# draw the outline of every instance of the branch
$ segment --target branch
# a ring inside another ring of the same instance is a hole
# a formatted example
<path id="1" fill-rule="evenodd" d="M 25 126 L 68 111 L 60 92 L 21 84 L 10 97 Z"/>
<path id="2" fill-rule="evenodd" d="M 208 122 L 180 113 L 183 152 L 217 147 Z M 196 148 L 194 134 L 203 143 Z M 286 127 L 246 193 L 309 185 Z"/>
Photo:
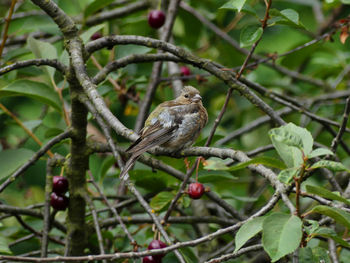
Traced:
<path id="1" fill-rule="evenodd" d="M 0 68 L 0 76 L 5 74 L 13 70 L 15 70 L 26 67 L 33 66 L 50 66 L 56 69 L 64 75 L 67 73 L 68 69 L 64 64 L 60 62 L 56 59 L 30 59 L 32 60 L 19 61 L 7 66 Z"/>
<path id="2" fill-rule="evenodd" d="M 11 3 L 11 4 L 7 18 L 5 20 L 5 24 L 2 38 L 3 37 L 0 47 L 0 58 L 1 58 L 5 45 L 8 35 L 8 31 L 12 15 L 14 11 L 14 10 L 17 0 L 12 0 Z"/>
<path id="3" fill-rule="evenodd" d="M 163 61 L 170 61 L 179 62 L 183 61 L 179 58 L 175 56 L 168 54 L 160 53 L 162 54 L 133 54 L 114 61 L 113 61 L 109 63 L 93 77 L 92 82 L 97 85 L 103 81 L 109 73 L 133 63 L 142 63 L 146 62 Z"/>
<path id="4" fill-rule="evenodd" d="M 350 111 L 350 97 L 348 97 L 346 101 L 346 104 L 343 116 L 343 119 L 339 130 L 336 136 L 332 141 L 331 146 L 331 150 L 334 154 L 335 153 L 338 145 L 346 129 L 347 124 Z"/>
<path id="5" fill-rule="evenodd" d="M 230 72 L 219 69 L 216 64 L 206 59 L 199 58 L 182 48 L 178 47 L 166 42 L 150 38 L 138 36 L 130 36 L 127 35 L 123 36 L 109 36 L 101 38 L 87 44 L 86 49 L 87 55 L 88 55 L 97 50 L 112 45 L 121 44 L 125 45 L 130 44 L 135 44 L 164 50 L 177 56 L 184 60 L 188 63 L 205 70 L 209 72 L 226 83 L 230 87 L 238 91 L 241 95 L 245 97 L 253 104 L 269 115 L 274 122 L 279 125 L 284 125 L 285 123 L 274 111 L 270 106 L 263 101 L 255 94 L 250 91 L 247 86 L 233 77 Z M 88 96 L 91 100 L 91 95 Z"/>
<path id="6" fill-rule="evenodd" d="M 149 7 L 150 3 L 151 2 L 147 0 L 143 0 L 141 1 L 137 1 L 126 6 L 112 10 L 108 11 L 105 11 L 95 15 L 89 17 L 86 21 L 86 26 L 91 26 L 99 24 L 106 21 L 122 17 L 138 11 L 143 10 Z"/>
<path id="7" fill-rule="evenodd" d="M 236 258 L 240 256 L 249 252 L 256 251 L 263 249 L 263 246 L 260 244 L 256 244 L 258 245 L 253 245 L 248 247 L 242 248 L 235 252 L 229 254 L 223 255 L 219 257 L 212 259 L 208 261 L 205 261 L 205 263 L 217 263 L 226 261 L 233 258 Z"/>
<path id="8" fill-rule="evenodd" d="M 264 215 L 272 209 L 279 199 L 279 194 L 274 194 L 270 200 L 257 212 L 248 219 L 244 221 L 238 223 L 229 227 L 220 229 L 208 235 L 192 240 L 183 242 L 179 242 L 175 244 L 162 249 L 157 249 L 140 252 L 134 252 L 118 253 L 102 255 L 93 255 L 85 256 L 67 257 L 59 256 L 52 258 L 44 258 L 26 257 L 14 256 L 0 255 L 0 260 L 7 260 L 27 262 L 64 262 L 85 261 L 102 260 L 106 259 L 113 260 L 124 258 L 137 258 L 144 257 L 150 255 L 165 254 L 182 247 L 193 246 L 206 242 L 211 241 L 212 239 L 239 229 L 243 224 L 252 219 L 256 217 Z"/>

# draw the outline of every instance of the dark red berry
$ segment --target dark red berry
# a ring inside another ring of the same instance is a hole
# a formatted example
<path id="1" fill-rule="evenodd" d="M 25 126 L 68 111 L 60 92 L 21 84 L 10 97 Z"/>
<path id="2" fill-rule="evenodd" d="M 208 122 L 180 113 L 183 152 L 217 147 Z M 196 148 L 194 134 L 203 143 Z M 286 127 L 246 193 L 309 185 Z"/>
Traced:
<path id="1" fill-rule="evenodd" d="M 190 198 L 195 199 L 199 199 L 204 194 L 205 190 L 203 184 L 196 182 L 198 183 L 191 183 L 188 188 L 188 194 Z"/>
<path id="2" fill-rule="evenodd" d="M 153 28 L 157 29 L 163 26 L 165 21 L 165 15 L 163 11 L 159 10 L 153 10 L 149 12 L 148 17 L 148 24 Z"/>
<path id="3" fill-rule="evenodd" d="M 159 249 L 167 247 L 167 245 L 163 242 L 159 240 L 155 240 L 151 241 L 151 242 L 148 247 L 149 250 L 155 249 Z M 159 260 L 159 261 L 166 255 L 164 254 L 160 254 L 156 255 L 153 255 L 153 257 L 155 260 Z"/>
<path id="4" fill-rule="evenodd" d="M 191 72 L 189 68 L 185 66 L 182 66 L 180 69 L 181 75 L 183 76 L 187 76 L 191 75 Z"/>
<path id="5" fill-rule="evenodd" d="M 91 40 L 95 40 L 98 39 L 102 37 L 102 34 L 100 32 L 96 32 L 91 36 Z"/>
<path id="6" fill-rule="evenodd" d="M 152 256 L 147 256 L 143 258 L 142 263 L 161 263 L 161 261 L 157 259 L 156 259 Z"/>
<path id="7" fill-rule="evenodd" d="M 64 194 L 68 189 L 68 181 L 66 177 L 58 176 L 54 176 L 53 179 L 53 184 L 52 191 L 58 194 Z"/>
<path id="8" fill-rule="evenodd" d="M 59 210 L 64 210 L 68 207 L 68 203 L 69 201 L 67 197 L 63 195 L 56 194 L 54 191 L 52 194 L 51 192 L 51 197 L 50 204 L 54 209 Z"/>

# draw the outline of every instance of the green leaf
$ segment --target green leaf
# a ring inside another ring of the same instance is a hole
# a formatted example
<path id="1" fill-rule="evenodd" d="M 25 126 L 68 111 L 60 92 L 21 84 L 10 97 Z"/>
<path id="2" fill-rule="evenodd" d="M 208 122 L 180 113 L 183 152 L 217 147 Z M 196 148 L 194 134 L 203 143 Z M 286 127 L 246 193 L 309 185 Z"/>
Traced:
<path id="1" fill-rule="evenodd" d="M 297 25 L 299 25 L 299 15 L 295 10 L 291 9 L 285 9 L 280 12 L 283 16 L 283 17 Z"/>
<path id="2" fill-rule="evenodd" d="M 40 82 L 36 82 L 28 80 L 17 80 L 2 88 L 0 88 L 0 97 L 15 96 L 24 96 L 32 98 L 49 105 L 53 107 L 60 112 L 61 110 L 61 106 L 59 98 L 57 94 L 51 88 L 44 84 Z"/>
<path id="3" fill-rule="evenodd" d="M 204 169 L 208 170 L 212 170 L 216 171 L 218 170 L 222 171 L 227 170 L 230 168 L 226 166 L 226 162 L 219 158 L 213 157 L 205 161 Z"/>
<path id="4" fill-rule="evenodd" d="M 230 0 L 230 1 L 226 3 L 218 9 L 233 9 L 238 11 L 239 12 L 241 11 L 246 1 L 247 0 Z"/>
<path id="5" fill-rule="evenodd" d="M 311 249 L 310 247 L 299 248 L 299 263 L 318 263 L 322 262 L 327 263 L 331 263 L 330 259 L 329 258 L 327 250 L 324 249 L 320 247 L 315 247 Z"/>
<path id="6" fill-rule="evenodd" d="M 168 178 L 163 172 L 159 172 L 155 173 L 151 171 L 147 170 L 142 170 L 138 169 L 136 170 L 130 171 L 130 175 L 131 179 L 135 181 L 135 185 L 143 188 L 149 191 L 155 192 L 159 192 L 164 190 L 165 187 L 166 189 L 167 183 L 167 178 Z"/>
<path id="7" fill-rule="evenodd" d="M 313 139 L 311 134 L 307 129 L 299 127 L 292 123 L 288 123 L 287 125 L 282 126 L 278 128 L 272 129 L 269 132 L 270 137 L 285 144 L 289 146 L 292 146 L 303 150 L 304 154 L 307 155 L 312 151 L 313 143 Z"/>
<path id="8" fill-rule="evenodd" d="M 292 180 L 295 175 L 296 177 L 299 171 L 299 168 L 290 168 L 288 169 L 283 170 L 278 174 L 278 178 L 282 183 L 289 184 Z"/>
<path id="9" fill-rule="evenodd" d="M 324 205 L 320 205 L 315 207 L 309 212 L 313 213 L 317 213 L 325 215 L 330 217 L 334 219 L 336 222 L 341 224 L 347 227 L 348 228 L 350 228 L 350 213 L 348 213 L 338 208 L 325 206 Z"/>
<path id="10" fill-rule="evenodd" d="M 22 165 L 26 163 L 34 154 L 34 152 L 28 149 L 22 148 L 18 148 L 20 149 L 15 149 L 5 150 L 0 152 L 0 179 L 3 179 L 9 176 L 14 172 Z"/>
<path id="11" fill-rule="evenodd" d="M 339 0 L 344 4 L 350 4 L 350 0 Z"/>
<path id="12" fill-rule="evenodd" d="M 314 150 L 309 154 L 307 156 L 309 159 L 320 156 L 328 155 L 332 155 L 334 154 L 331 150 L 324 148 L 318 148 Z"/>
<path id="13" fill-rule="evenodd" d="M 323 197 L 327 199 L 336 200 L 344 203 L 350 205 L 350 201 L 343 197 L 338 194 L 340 193 L 336 193 L 329 191 L 329 190 L 322 187 L 319 187 L 310 185 L 306 185 L 306 189 L 308 193 L 315 194 L 319 196 Z"/>
<path id="14" fill-rule="evenodd" d="M 55 47 L 49 43 L 34 39 L 34 38 L 30 36 L 27 40 L 28 46 L 29 48 L 34 54 L 37 58 L 48 59 L 57 59 L 57 51 Z M 44 67 L 44 68 L 50 79 L 54 79 L 53 78 L 55 72 L 55 68 L 47 66 Z"/>
<path id="15" fill-rule="evenodd" d="M 206 171 L 204 170 L 199 172 L 199 176 L 198 181 L 202 183 L 216 183 L 224 181 L 232 181 L 238 179 L 230 173 L 225 171 Z"/>
<path id="16" fill-rule="evenodd" d="M 303 24 L 301 23 L 299 19 L 299 15 L 295 10 L 291 9 L 285 9 L 281 11 L 280 11 L 276 9 L 271 9 L 269 13 L 272 18 L 270 21 L 273 24 L 282 24 L 289 25 L 294 27 L 305 28 Z"/>
<path id="17" fill-rule="evenodd" d="M 103 24 L 99 24 L 101 25 L 98 25 L 91 27 L 86 31 L 80 35 L 81 39 L 82 39 L 84 44 L 88 42 L 93 34 L 98 31 L 102 29 L 105 25 Z M 103 2 L 105 1 L 101 1 L 99 2 Z"/>
<path id="18" fill-rule="evenodd" d="M 84 17 L 87 17 L 101 9 L 107 6 L 111 3 L 115 1 L 113 0 L 106 0 L 102 1 L 100 0 L 96 0 L 94 1 L 86 7 L 84 13 Z"/>
<path id="19" fill-rule="evenodd" d="M 171 192 L 161 192 L 154 197 L 153 197 L 150 203 L 151 208 L 158 212 L 161 212 L 165 210 L 169 206 L 171 201 L 175 196 L 175 194 Z"/>
<path id="20" fill-rule="evenodd" d="M 287 254 L 291 253 L 297 249 L 300 243 L 302 236 L 302 222 L 299 217 L 278 212 L 277 213 L 273 213 L 264 219 L 263 224 L 262 242 L 264 249 L 269 255 L 273 263 Z"/>
<path id="21" fill-rule="evenodd" d="M 263 220 L 264 222 L 265 217 L 257 217 L 251 220 L 250 220 L 241 226 L 236 235 L 235 240 L 235 250 L 234 252 L 238 251 L 247 241 L 257 234 L 262 230 Z"/>
<path id="22" fill-rule="evenodd" d="M 240 47 L 245 47 L 253 45 L 258 39 L 262 36 L 263 30 L 262 28 L 256 25 L 252 26 L 248 26 L 242 29 L 240 36 Z"/>
<path id="23" fill-rule="evenodd" d="M 333 229 L 325 227 L 322 227 L 318 229 L 311 235 L 314 236 L 321 236 L 326 238 L 330 238 L 334 240 L 336 242 L 345 247 L 350 247 L 350 244 L 344 240 L 339 236 L 337 234 Z"/>
<path id="24" fill-rule="evenodd" d="M 325 160 L 321 160 L 313 164 L 309 169 L 326 168 L 330 170 L 335 172 L 344 171 L 349 171 L 342 163 L 338 162 Z"/>
<path id="25" fill-rule="evenodd" d="M 0 252 L 1 254 L 5 254 L 9 255 L 12 254 L 11 250 L 9 248 L 7 240 L 5 237 L 0 236 Z"/>
<path id="26" fill-rule="evenodd" d="M 257 157 L 246 162 L 241 163 L 228 169 L 230 171 L 234 171 L 242 169 L 252 164 L 260 164 L 271 167 L 280 169 L 281 170 L 285 169 L 286 167 L 286 165 L 278 159 L 270 157 L 263 156 L 261 157 Z"/>

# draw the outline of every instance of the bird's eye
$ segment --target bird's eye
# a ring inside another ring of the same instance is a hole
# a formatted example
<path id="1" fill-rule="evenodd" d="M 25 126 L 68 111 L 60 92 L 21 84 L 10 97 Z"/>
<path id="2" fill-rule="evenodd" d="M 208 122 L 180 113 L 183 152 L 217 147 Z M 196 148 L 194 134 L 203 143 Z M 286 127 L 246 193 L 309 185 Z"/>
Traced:
<path id="1" fill-rule="evenodd" d="M 184 95 L 185 98 L 189 98 L 189 95 L 187 94 Z"/>

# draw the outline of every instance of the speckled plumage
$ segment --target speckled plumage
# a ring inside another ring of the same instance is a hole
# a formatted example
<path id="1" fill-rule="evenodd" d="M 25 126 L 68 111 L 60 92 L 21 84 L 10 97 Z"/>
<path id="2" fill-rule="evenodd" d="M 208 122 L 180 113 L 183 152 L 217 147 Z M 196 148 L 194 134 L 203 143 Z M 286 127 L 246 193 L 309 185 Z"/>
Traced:
<path id="1" fill-rule="evenodd" d="M 151 113 L 145 122 L 144 128 L 141 130 L 139 139 L 134 142 L 127 150 L 127 152 L 131 153 L 131 156 L 125 165 L 124 169 L 121 173 L 120 177 L 124 177 L 141 154 L 156 146 L 160 146 L 171 152 L 175 152 L 192 145 L 199 135 L 202 128 L 206 125 L 208 118 L 207 112 L 202 103 L 199 91 L 193 87 L 189 86 L 185 86 L 182 91 L 179 97 L 174 100 L 165 102 L 160 104 Z"/>

